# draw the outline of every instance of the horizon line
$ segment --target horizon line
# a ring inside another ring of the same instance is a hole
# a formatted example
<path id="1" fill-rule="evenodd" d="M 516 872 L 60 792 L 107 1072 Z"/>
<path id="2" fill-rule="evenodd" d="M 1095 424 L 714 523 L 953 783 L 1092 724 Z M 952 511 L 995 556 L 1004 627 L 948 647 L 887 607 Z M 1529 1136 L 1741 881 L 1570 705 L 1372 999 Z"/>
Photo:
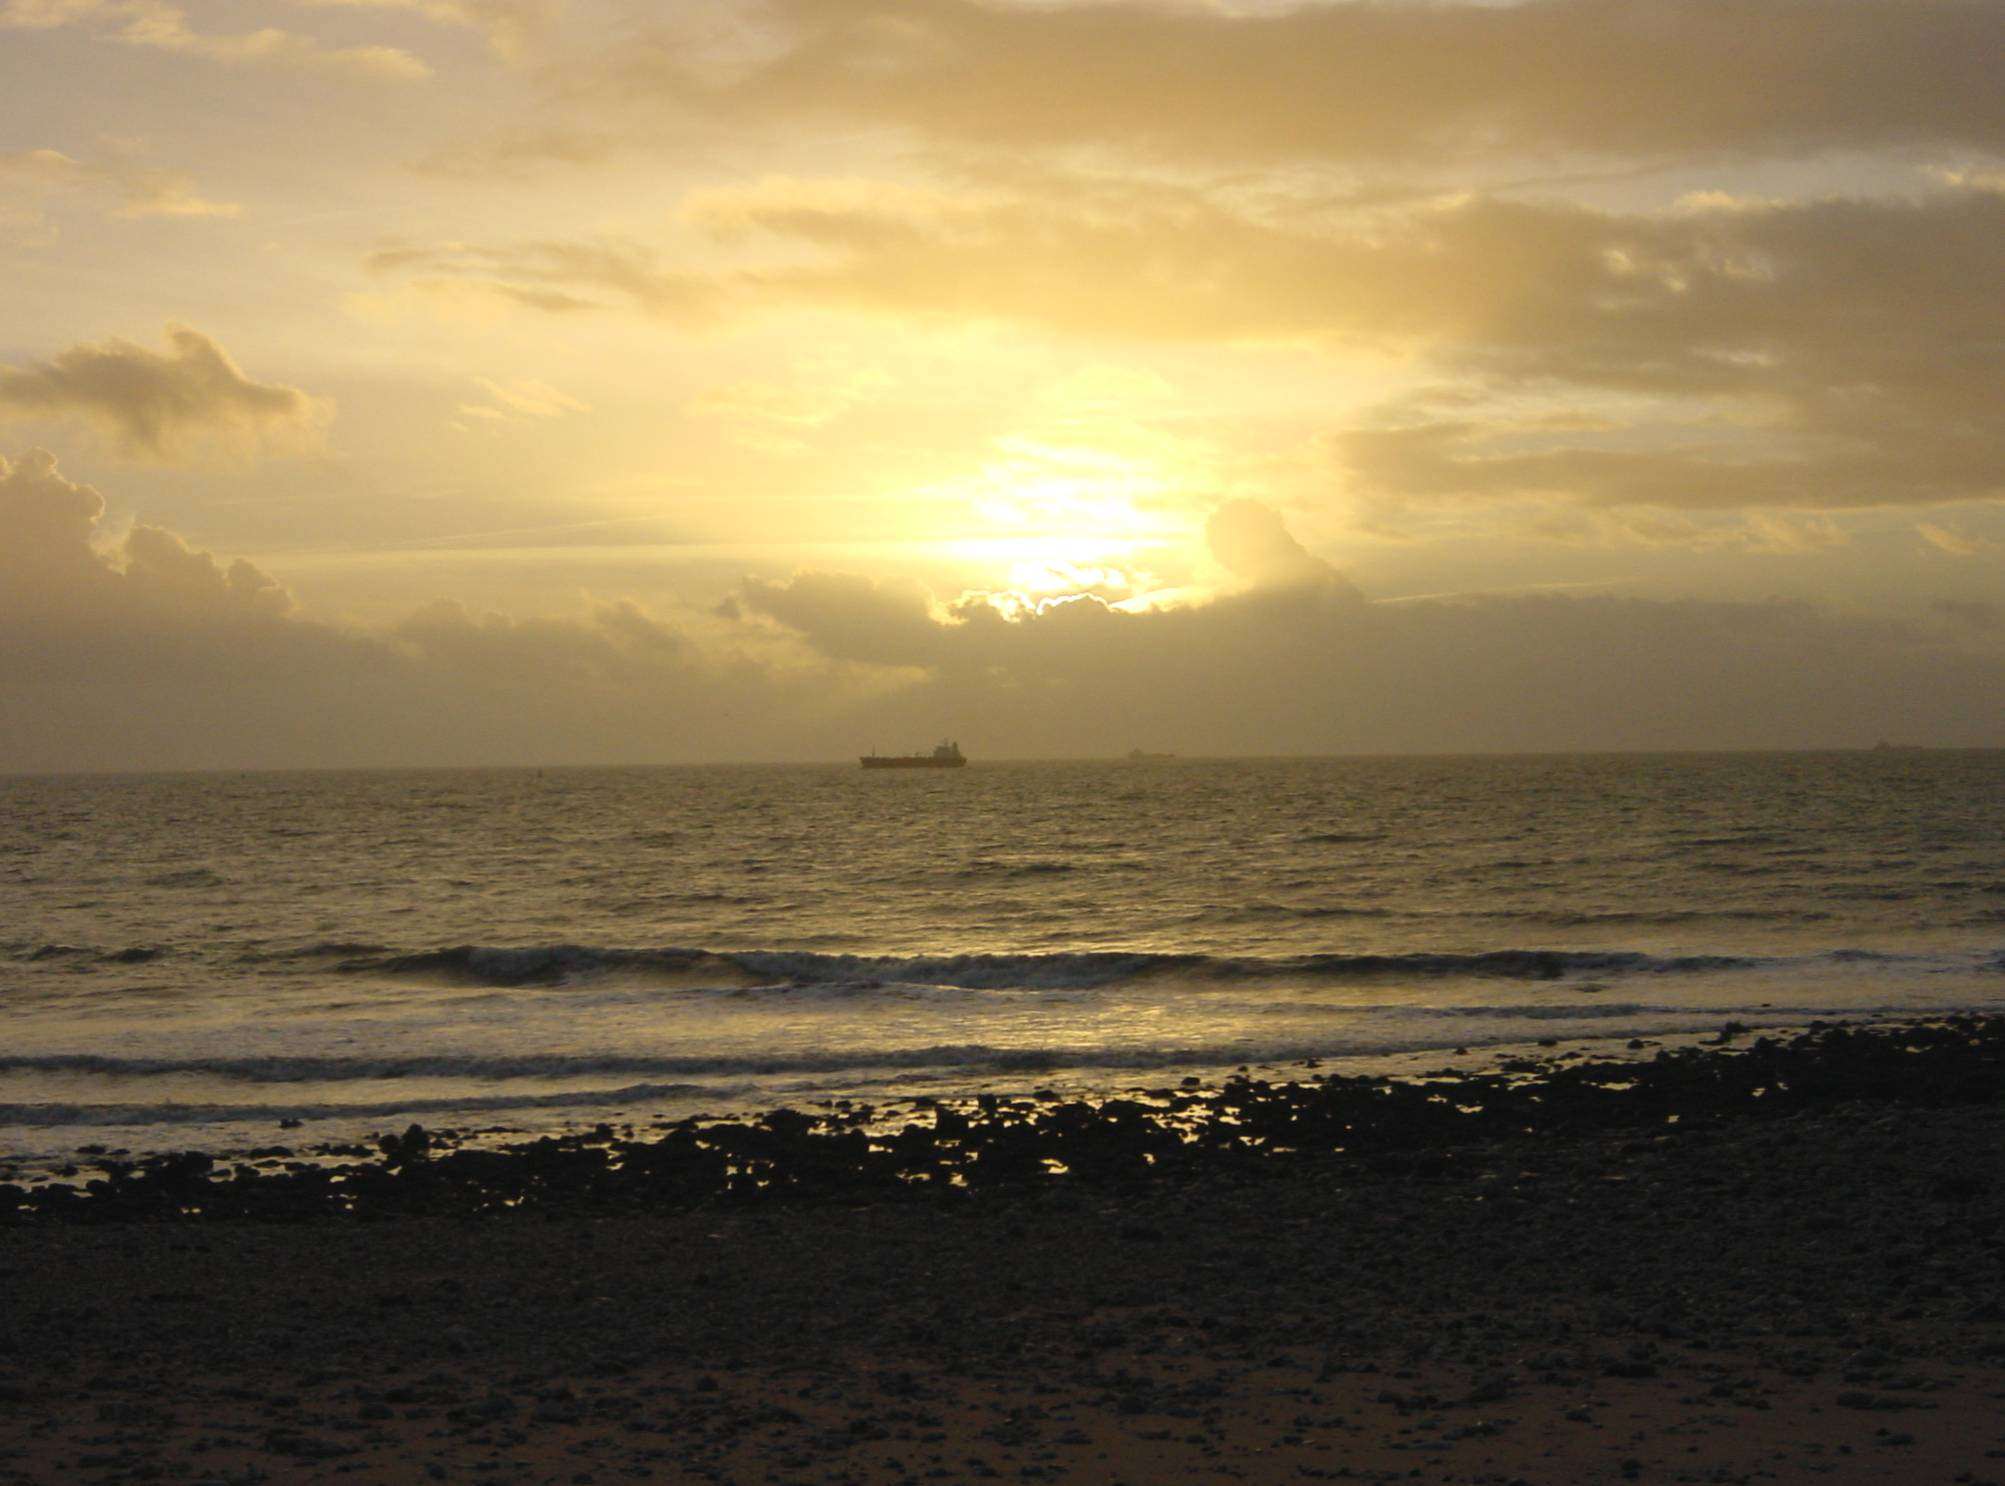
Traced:
<path id="1" fill-rule="evenodd" d="M 1264 753 L 1151 753 L 1139 761 L 1124 753 L 967 755 L 967 766 L 1072 764 L 1315 762 L 1328 761 L 1600 758 L 1806 756 L 1849 754 L 1981 753 L 2005 751 L 2005 743 L 1965 744 L 1873 744 L 1796 746 L 1587 748 L 1583 749 L 1469 749 Z M 64 778 L 137 778 L 242 775 L 513 772 L 529 773 L 706 768 L 746 768 L 853 769 L 857 754 L 835 758 L 744 758 L 606 762 L 519 762 L 196 765 L 157 767 L 0 768 L 0 780 Z"/>

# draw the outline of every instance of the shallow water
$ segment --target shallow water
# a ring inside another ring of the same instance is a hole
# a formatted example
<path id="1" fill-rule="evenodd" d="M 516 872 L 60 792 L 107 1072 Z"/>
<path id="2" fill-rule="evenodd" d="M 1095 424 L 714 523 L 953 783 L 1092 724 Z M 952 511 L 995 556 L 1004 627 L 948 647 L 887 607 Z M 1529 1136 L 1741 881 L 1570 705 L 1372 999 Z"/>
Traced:
<path id="1" fill-rule="evenodd" d="M 48 1157 L 90 1142 L 134 1150 L 270 1142 L 281 1118 L 339 1139 L 407 1121 L 546 1128 L 841 1097 L 1056 1086 L 1086 1092 L 1316 1057 L 1339 1071 L 1394 1054 L 1528 1041 L 1663 1035 L 1735 1020 L 1780 1026 L 1820 1015 L 1988 1007 L 2005 1004 L 2005 752 L 991 764 L 943 773 L 869 773 L 847 766 L 0 779 L 0 1156 Z"/>

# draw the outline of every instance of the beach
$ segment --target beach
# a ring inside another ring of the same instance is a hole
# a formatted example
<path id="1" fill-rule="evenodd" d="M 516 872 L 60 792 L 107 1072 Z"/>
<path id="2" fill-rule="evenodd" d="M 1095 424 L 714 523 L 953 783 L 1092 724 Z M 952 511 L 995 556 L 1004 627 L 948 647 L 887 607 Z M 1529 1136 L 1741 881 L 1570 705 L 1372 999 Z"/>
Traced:
<path id="1" fill-rule="evenodd" d="M 0 1486 L 610 1486 L 1770 1483 L 2005 1486 L 2005 58 L 2005 0 L 0 0 L 0 1231 Z"/>
<path id="2" fill-rule="evenodd" d="M 1668 1050 L 1628 1064 L 1573 1055 L 1414 1088 L 1350 1079 L 1191 1090 L 1176 1115 L 1196 1156 L 997 1181 L 660 1186 L 652 1204 L 616 1182 L 561 1176 L 566 1156 L 477 1153 L 463 1182 L 437 1178 L 459 1154 L 390 1141 L 372 1161 L 383 1191 L 427 1189 L 331 1212 L 293 1196 L 250 1218 L 143 1209 L 149 1184 L 182 1193 L 287 1184 L 285 1175 L 140 1173 L 72 1202 L 17 1201 L 0 1230 L 0 1480 L 692 1481 L 1123 1480 L 1982 1480 L 2005 1476 L 2005 1307 L 1999 1024 L 1959 1018 Z M 1012 1125 L 1063 1127 L 1075 1150 L 1143 1150 L 1131 1109 L 1097 1110 L 1090 1125 L 1060 1102 L 1038 1109 L 932 1109 L 910 1121 L 934 1166 L 962 1166 Z M 1486 1095 L 1517 1130 L 1388 1117 L 1336 1148 L 1274 1148 L 1218 1136 L 1248 1119 L 1307 1126 L 1372 1102 L 1428 1110 Z M 842 1137 L 798 1117 L 732 1127 L 765 1130 L 773 1172 Z M 543 1163 L 535 1196 L 494 1210 L 441 1191 L 501 1189 L 494 1160 Z M 577 1168 L 623 1169 L 666 1136 L 574 1145 Z"/>

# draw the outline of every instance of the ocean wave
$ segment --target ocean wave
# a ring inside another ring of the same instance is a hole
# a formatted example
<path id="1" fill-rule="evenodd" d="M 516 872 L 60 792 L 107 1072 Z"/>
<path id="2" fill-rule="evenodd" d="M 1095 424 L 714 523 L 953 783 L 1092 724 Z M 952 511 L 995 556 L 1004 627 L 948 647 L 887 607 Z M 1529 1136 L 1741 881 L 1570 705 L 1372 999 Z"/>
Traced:
<path id="1" fill-rule="evenodd" d="M 348 958 L 392 953 L 390 947 L 374 942 L 354 940 L 328 940 L 274 951 L 263 951 L 246 954 L 243 959 L 254 961 L 276 961 Z"/>
<path id="2" fill-rule="evenodd" d="M 1329 919 L 1360 918 L 1381 919 L 1395 916 L 1395 911 L 1387 908 L 1344 905 L 1303 905 L 1273 902 L 1260 902 L 1207 913 L 1199 916 L 1206 921 L 1232 923 L 1255 923 L 1271 921 L 1313 921 Z"/>
<path id="3" fill-rule="evenodd" d="M 1694 836 L 1676 838 L 1669 844 L 1682 849 L 1770 846 L 1783 846 L 1791 843 L 1790 837 L 1771 832 L 1758 830 L 1745 830 L 1726 834 Z"/>
<path id="4" fill-rule="evenodd" d="M 582 1057 L 355 1059 L 328 1059 L 154 1060 L 74 1059 L 139 1071 L 208 1072 L 220 1083 L 356 1082 L 362 1098 L 195 1102 L 157 1099 L 0 1104 L 0 1127 L 191 1125 L 282 1120 L 387 1119 L 430 1114 L 609 1108 L 700 1102 L 713 1109 L 748 1108 L 824 1092 L 902 1086 L 919 1077 L 931 1088 L 977 1087 L 1014 1076 L 1040 1080 L 1093 1072 L 1149 1077 L 1177 1071 L 1257 1068 L 1276 1077 L 1289 1077 L 1288 1066 L 1522 1047 L 1534 1028 L 1512 1023 L 1530 1019 L 1539 1037 L 1591 1043 L 1631 1037 L 1691 1035 L 1732 1017 L 1753 1033 L 1837 1014 L 1829 1008 L 1685 1008 L 1626 1006 L 1582 1009 L 1458 1007 L 1455 1023 L 1433 1033 L 1411 1024 L 1389 1029 L 1386 1037 L 1253 1038 L 1193 1045 L 1007 1047 L 981 1043 L 939 1044 L 911 1048 L 658 1058 Z M 489 1078 L 505 1086 L 453 1093 L 426 1090 L 395 1098 L 384 1084 L 419 1075 Z M 534 1091 L 507 1091 L 500 1068 L 540 1077 L 619 1076 L 643 1081 Z M 1881 1008 L 1904 1015 L 1928 1014 L 1916 1006 Z M 56 1060 L 12 1059 L 8 1067 Z"/>
<path id="5" fill-rule="evenodd" d="M 161 888 L 209 888 L 224 885 L 223 877 L 211 869 L 205 867 L 166 872 L 143 879 L 143 886 Z"/>
<path id="6" fill-rule="evenodd" d="M 1028 859 L 1018 860 L 978 857 L 969 861 L 958 875 L 969 878 L 984 877 L 1029 878 L 1068 874 L 1088 870 L 1088 863 L 1054 859 Z"/>
<path id="7" fill-rule="evenodd" d="M 1829 921 L 1834 915 L 1823 910 L 1723 908 L 1608 910 L 1584 910 L 1530 909 L 1478 911 L 1466 916 L 1479 919 L 1541 923 L 1555 927 L 1582 927 L 1632 925 L 1665 927 L 1712 922 L 1792 923 Z"/>
<path id="8" fill-rule="evenodd" d="M 1820 909 L 1764 908 L 1729 908 L 1581 910 L 1526 908 L 1451 910 L 1407 910 L 1384 907 L 1334 904 L 1294 904 L 1268 901 L 1209 911 L 1195 917 L 1206 922 L 1312 921 L 1347 918 L 1399 919 L 1426 922 L 1455 921 L 1525 923 L 1560 928 L 1620 926 L 1670 927 L 1711 923 L 1801 923 L 1828 922 L 1835 915 Z"/>
<path id="9" fill-rule="evenodd" d="M 88 946 L 63 943 L 46 943 L 28 947 L 16 948 L 16 956 L 31 963 L 66 962 L 73 965 L 94 964 L 132 965 L 150 962 L 166 954 L 167 950 L 159 946 L 129 946 L 114 950 L 104 950 Z"/>
<path id="10" fill-rule="evenodd" d="M 94 1074 L 131 1098 L 0 1103 L 0 1127 L 195 1125 L 282 1120 L 366 1120 L 518 1110 L 596 1110 L 676 1103 L 725 1111 L 875 1089 L 977 1090 L 1003 1080 L 1115 1074 L 1144 1078 L 1179 1072 L 1254 1068 L 1274 1078 L 1295 1077 L 1289 1066 L 1506 1049 L 1538 1040 L 1611 1046 L 1623 1039 L 1688 1036 L 1732 1020 L 1754 1034 L 1826 1018 L 1915 1017 L 1958 1009 L 1915 1004 L 1678 1006 L 1599 1001 L 1573 1005 L 1541 1004 L 1365 1007 L 1388 1015 L 1378 1022 L 1352 1020 L 1321 1035 L 1303 1032 L 1179 1043 L 1006 1046 L 976 1041 L 903 1047 L 812 1048 L 773 1053 L 476 1055 L 448 1053 L 369 1057 L 123 1058 L 92 1054 L 0 1057 L 0 1073 Z M 202 1078 L 211 1085 L 207 1099 L 163 1098 L 151 1078 Z M 231 1088 L 274 1089 L 272 1096 L 231 1099 Z M 336 1086 L 287 1096 L 275 1090 L 290 1085 Z M 437 1087 L 445 1079 L 478 1085 L 457 1091 Z"/>
<path id="11" fill-rule="evenodd" d="M 1683 1025 L 1714 1026 L 1724 1017 L 1758 1017 L 1770 1025 L 1839 1013 L 1827 1006 L 1713 1006 L 1698 1008 L 1652 1003 L 1592 1001 L 1569 1003 L 1466 1004 L 1431 1007 L 1396 1005 L 1329 1008 L 1334 1025 L 1327 1034 L 1292 1033 L 1286 1042 L 1255 1036 L 1211 1043 L 1002 1045 L 976 1041 L 902 1046 L 813 1047 L 771 1052 L 730 1051 L 642 1054 L 604 1052 L 493 1054 L 450 1052 L 353 1056 L 304 1054 L 225 1057 L 125 1057 L 92 1053 L 0 1055 L 0 1074 L 66 1074 L 138 1081 L 162 1077 L 198 1077 L 229 1084 L 274 1085 L 453 1079 L 494 1083 L 616 1078 L 687 1079 L 834 1073 L 859 1069 L 1151 1067 L 1187 1064 L 1226 1064 L 1452 1047 L 1465 1040 L 1450 1024 L 1493 1022 L 1505 1028 L 1532 1023 L 1546 1036 L 1551 1024 L 1579 1023 L 1588 1037 L 1594 1024 L 1623 1020 L 1661 1030 Z"/>
<path id="12" fill-rule="evenodd" d="M 699 972 L 712 983 L 741 984 L 745 973 L 726 955 L 686 948 L 633 949 L 562 944 L 518 947 L 462 945 L 408 953 L 370 954 L 340 961 L 338 971 L 436 979 L 493 986 L 559 985 L 593 979 L 617 972 L 643 973 L 661 977 L 679 977 Z"/>
<path id="13" fill-rule="evenodd" d="M 496 986 L 566 985 L 618 974 L 641 974 L 689 985 L 753 986 L 762 984 L 891 982 L 979 989 L 1092 989 L 1130 981 L 1173 979 L 1193 983 L 1231 983 L 1258 980 L 1373 981 L 1391 979 L 1433 980 L 1459 977 L 1542 981 L 1584 976 L 1696 973 L 1750 968 L 1771 962 L 1761 957 L 1721 954 L 1662 956 L 1627 950 L 1500 949 L 1465 953 L 1320 954 L 1268 957 L 1137 951 L 1095 951 L 879 956 L 793 951 L 712 951 L 690 948 L 637 949 L 565 945 L 510 947 L 463 945 L 416 952 L 361 957 L 340 962 L 341 972 L 443 979 Z"/>

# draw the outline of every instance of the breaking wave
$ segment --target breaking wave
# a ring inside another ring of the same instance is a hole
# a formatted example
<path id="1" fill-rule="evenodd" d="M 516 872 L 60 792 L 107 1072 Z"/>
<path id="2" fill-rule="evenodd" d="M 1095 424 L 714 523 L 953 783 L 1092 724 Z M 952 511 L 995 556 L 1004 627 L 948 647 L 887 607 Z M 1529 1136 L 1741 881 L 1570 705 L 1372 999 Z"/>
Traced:
<path id="1" fill-rule="evenodd" d="M 971 1088 L 1012 1076 L 1038 1080 L 1099 1072 L 1143 1078 L 1175 1071 L 1253 1068 L 1277 1080 L 1299 1076 L 1286 1066 L 1511 1047 L 1572 1021 L 1571 1041 L 1695 1034 L 1731 1014 L 1750 1032 L 1794 1026 L 1833 1012 L 1819 1007 L 1679 1008 L 1645 1005 L 1598 1005 L 1580 1008 L 1471 1006 L 1439 1009 L 1439 1031 L 1404 1021 L 1383 1029 L 1389 1035 L 1235 1040 L 1189 1045 L 1007 1047 L 978 1042 L 751 1055 L 649 1056 L 547 1055 L 496 1058 L 450 1055 L 379 1058 L 122 1059 L 84 1055 L 0 1059 L 0 1070 L 94 1073 L 128 1078 L 140 1096 L 150 1075 L 207 1075 L 222 1096 L 196 1102 L 139 1096 L 129 1101 L 0 1103 L 0 1127 L 175 1126 L 285 1120 L 383 1120 L 428 1115 L 633 1108 L 679 1104 L 718 1111 L 770 1107 L 810 1094 L 842 1090 L 878 1098 L 918 1086 Z M 359 1098 L 228 1099 L 228 1089 L 296 1084 L 354 1084 Z M 455 1092 L 431 1084 L 396 1097 L 399 1079 L 456 1079 L 484 1085 Z M 519 1081 L 628 1080 L 530 1090 Z M 1912 1006 L 1880 1009 L 1914 1016 Z M 1595 1021 L 1623 1024 L 1596 1031 Z"/>
<path id="2" fill-rule="evenodd" d="M 268 1085 L 446 1079 L 491 1083 L 613 1078 L 712 1079 L 720 1077 L 828 1074 L 863 1068 L 1033 1070 L 1073 1067 L 1122 1068 L 1215 1065 L 1444 1050 L 1465 1044 L 1463 1025 L 1497 1023 L 1491 1042 L 1523 1040 L 1557 1026 L 1578 1024 L 1583 1037 L 1718 1026 L 1724 1016 L 1773 1027 L 1826 1016 L 1918 1011 L 1917 1007 L 1739 1006 L 1695 1008 L 1646 1003 L 1588 1001 L 1574 1004 L 1457 1005 L 1427 1008 L 1395 1005 L 1344 1008 L 1333 1013 L 1331 1033 L 1187 1043 L 1006 1046 L 977 1041 L 905 1046 L 858 1046 L 762 1052 L 485 1054 L 448 1052 L 401 1055 L 286 1055 L 230 1057 L 119 1057 L 100 1054 L 0 1055 L 0 1072 L 81 1075 L 130 1080 L 195 1076 L 233 1084 Z M 1594 1023 L 1623 1022 L 1614 1032 L 1595 1028 Z"/>

